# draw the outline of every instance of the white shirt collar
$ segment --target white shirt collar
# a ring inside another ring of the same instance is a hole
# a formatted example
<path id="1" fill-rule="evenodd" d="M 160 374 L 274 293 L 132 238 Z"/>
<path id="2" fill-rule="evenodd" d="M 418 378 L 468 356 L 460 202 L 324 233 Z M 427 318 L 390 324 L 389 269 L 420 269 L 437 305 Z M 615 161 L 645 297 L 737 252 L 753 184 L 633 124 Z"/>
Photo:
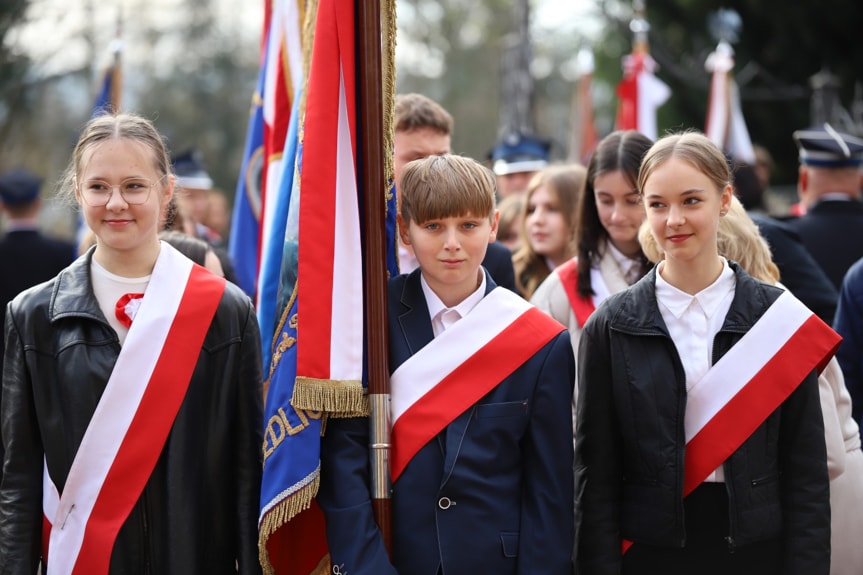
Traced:
<path id="1" fill-rule="evenodd" d="M 458 314 L 459 318 L 463 318 L 481 301 L 485 294 L 486 288 L 486 277 L 484 271 L 480 270 L 481 280 L 478 288 L 458 304 L 452 308 L 448 308 L 431 288 L 421 274 L 421 284 L 428 308 L 430 319 L 434 322 L 435 318 L 446 311 L 453 310 Z"/>
<path id="2" fill-rule="evenodd" d="M 607 241 L 606 246 L 609 252 L 620 268 L 623 276 L 630 285 L 634 283 L 638 280 L 639 269 L 641 262 L 635 259 L 628 257 L 615 247 L 611 241 Z"/>
<path id="3" fill-rule="evenodd" d="M 661 267 L 657 268 L 655 289 L 657 298 L 678 320 L 689 307 L 694 299 L 696 300 L 708 318 L 713 317 L 725 296 L 735 288 L 736 282 L 734 274 L 724 257 L 721 275 L 710 285 L 693 296 L 673 286 L 663 279 L 660 273 Z"/>

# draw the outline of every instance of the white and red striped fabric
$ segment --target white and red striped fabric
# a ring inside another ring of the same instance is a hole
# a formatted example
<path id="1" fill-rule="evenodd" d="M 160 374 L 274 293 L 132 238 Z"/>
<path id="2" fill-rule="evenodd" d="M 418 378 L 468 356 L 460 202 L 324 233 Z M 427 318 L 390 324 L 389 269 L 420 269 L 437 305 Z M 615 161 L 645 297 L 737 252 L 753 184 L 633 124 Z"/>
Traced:
<path id="1" fill-rule="evenodd" d="M 299 216 L 299 255 L 297 292 L 299 345 L 297 351 L 297 376 L 314 380 L 362 382 L 363 368 L 363 304 L 362 257 L 356 163 L 356 96 L 354 28 L 353 9 L 333 2 L 321 2 L 319 6 L 305 118 Z M 384 193 L 378 189 L 368 193 Z"/>
<path id="2" fill-rule="evenodd" d="M 98 575 L 107 573 L 116 536 L 141 494 L 155 466 L 185 395 L 205 336 L 225 289 L 225 281 L 193 263 L 167 244 L 163 244 L 140 308 L 73 461 L 60 496 L 46 469 L 43 478 L 43 511 L 45 518 L 43 553 L 49 575 Z"/>
<path id="3" fill-rule="evenodd" d="M 438 433 L 512 373 L 565 328 L 550 317 L 508 290 L 498 287 L 484 297 L 469 314 L 457 322 L 404 362 L 390 377 L 393 446 L 390 461 L 392 481 L 397 480 L 413 456 Z"/>
<path id="4" fill-rule="evenodd" d="M 573 258 L 557 267 L 554 271 L 558 276 L 566 294 L 579 326 L 583 328 L 589 318 L 601 302 L 611 294 L 599 269 L 594 267 L 591 268 L 591 287 L 594 293 L 590 298 L 584 298 L 578 294 L 578 281 L 577 258 Z"/>
<path id="5" fill-rule="evenodd" d="M 841 343 L 841 337 L 793 296 L 785 291 L 768 309 L 758 321 L 708 372 L 688 393 L 684 423 L 686 443 L 683 497 L 687 496 L 743 444 L 746 440 L 791 394 L 813 369 L 822 371 Z M 622 551 L 626 552 L 633 542 L 623 540 Z"/>
<path id="6" fill-rule="evenodd" d="M 656 64 L 647 52 L 636 51 L 624 58 L 624 76 L 617 87 L 618 101 L 618 106 L 615 129 L 620 130 L 637 130 L 652 140 L 656 140 L 658 132 L 656 116 L 657 110 L 670 96 L 670 88 L 653 74 Z"/>
<path id="7" fill-rule="evenodd" d="M 293 101 L 300 90 L 303 82 L 302 21 L 300 0 L 274 0 L 268 14 L 268 31 L 266 35 L 266 63 L 263 98 L 264 136 L 264 156 L 261 195 L 261 220 L 258 243 L 259 275 L 257 285 L 261 285 L 260 257 L 268 252 L 271 240 L 281 242 L 284 238 L 272 238 L 273 221 L 275 213 L 275 197 L 279 192 L 284 169 L 293 169 L 293 166 L 283 166 L 283 156 L 289 127 Z"/>
<path id="8" fill-rule="evenodd" d="M 739 91 L 732 73 L 734 65 L 733 50 L 727 42 L 722 41 L 706 60 L 706 68 L 712 74 L 705 134 L 721 149 L 732 157 L 751 164 L 755 164 L 755 153 L 742 111 L 740 103 Z"/>
<path id="9" fill-rule="evenodd" d="M 841 340 L 840 336 L 789 293 L 785 291 L 762 317 L 708 372 L 688 393 L 684 427 L 686 436 L 684 496 L 694 489 L 735 451 L 797 387 L 809 372 L 816 368 L 821 371 L 835 352 Z"/>

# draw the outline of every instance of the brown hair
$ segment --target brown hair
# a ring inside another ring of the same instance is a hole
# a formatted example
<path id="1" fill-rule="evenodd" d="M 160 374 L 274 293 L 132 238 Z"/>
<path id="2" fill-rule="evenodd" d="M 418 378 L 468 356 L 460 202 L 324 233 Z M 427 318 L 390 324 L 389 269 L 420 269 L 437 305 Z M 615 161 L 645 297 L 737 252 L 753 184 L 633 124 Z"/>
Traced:
<path id="1" fill-rule="evenodd" d="M 95 145 L 113 139 L 128 139 L 141 143 L 153 151 L 154 167 L 161 177 L 171 174 L 171 164 L 167 146 L 161 136 L 150 121 L 138 115 L 126 113 L 105 114 L 92 118 L 83 129 L 59 185 L 58 196 L 75 203 L 74 188 L 75 175 L 82 169 L 83 156 Z"/>
<path id="2" fill-rule="evenodd" d="M 430 156 L 410 162 L 405 166 L 402 176 L 401 189 L 400 214 L 406 225 L 412 222 L 421 223 L 440 218 L 461 216 L 469 214 L 478 217 L 487 216 L 490 220 L 494 218 L 495 204 L 495 179 L 490 170 L 470 158 L 449 154 L 438 156 Z"/>
<path id="3" fill-rule="evenodd" d="M 569 257 L 575 254 L 575 220 L 579 199 L 582 195 L 587 173 L 586 168 L 580 164 L 548 165 L 531 178 L 526 192 L 521 224 L 521 245 L 513 256 L 513 264 L 515 273 L 516 287 L 525 298 L 529 299 L 538 286 L 550 273 L 545 257 L 535 252 L 527 239 L 526 222 L 527 209 L 531 196 L 541 187 L 545 187 L 557 201 L 570 235 Z"/>
<path id="4" fill-rule="evenodd" d="M 593 293 L 590 271 L 593 263 L 602 257 L 600 250 L 608 240 L 608 233 L 601 222 L 596 204 L 594 183 L 597 176 L 611 172 L 620 171 L 632 186 L 633 190 L 637 189 L 638 174 L 642 159 L 654 142 L 636 130 L 614 131 L 600 141 L 588 164 L 585 189 L 580 198 L 576 218 L 578 295 L 589 298 Z M 641 276 L 648 271 L 649 267 L 645 258 L 642 265 Z"/>
<path id="5" fill-rule="evenodd" d="M 425 96 L 417 93 L 396 94 L 394 112 L 394 132 L 404 132 L 427 128 L 445 135 L 451 135 L 453 128 L 453 120 L 451 115 L 441 106 L 436 102 Z"/>

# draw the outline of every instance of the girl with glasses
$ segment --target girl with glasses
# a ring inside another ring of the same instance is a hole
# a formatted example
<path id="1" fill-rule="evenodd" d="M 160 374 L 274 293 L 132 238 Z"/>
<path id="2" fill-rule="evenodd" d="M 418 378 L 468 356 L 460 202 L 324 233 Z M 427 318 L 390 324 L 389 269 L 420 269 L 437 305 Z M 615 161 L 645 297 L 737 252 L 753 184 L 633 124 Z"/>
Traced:
<path id="1" fill-rule="evenodd" d="M 0 571 L 35 574 L 39 563 L 53 573 L 259 573 L 257 536 L 262 434 L 261 354 L 259 332 L 251 302 L 238 288 L 194 263 L 159 238 L 166 209 L 175 190 L 165 142 L 149 121 L 132 114 L 94 117 L 83 130 L 64 177 L 66 195 L 75 199 L 96 239 L 95 245 L 54 279 L 20 294 L 10 305 L 5 327 L 6 350 L 2 385 L 2 436 L 6 448 L 0 497 Z"/>

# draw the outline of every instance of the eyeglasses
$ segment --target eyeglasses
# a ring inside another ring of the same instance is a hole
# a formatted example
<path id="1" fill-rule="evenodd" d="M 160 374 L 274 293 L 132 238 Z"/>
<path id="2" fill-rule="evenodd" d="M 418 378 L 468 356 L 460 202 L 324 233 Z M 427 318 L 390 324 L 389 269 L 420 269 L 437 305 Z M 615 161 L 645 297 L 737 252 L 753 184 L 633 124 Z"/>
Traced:
<path id="1" fill-rule="evenodd" d="M 111 198 L 115 188 L 117 189 L 125 202 L 130 205 L 137 205 L 144 204 L 148 199 L 151 191 L 154 186 L 163 180 L 165 175 L 154 181 L 143 178 L 129 178 L 116 185 L 100 180 L 86 180 L 79 185 L 79 191 L 84 201 L 91 207 L 101 207 L 107 205 Z"/>

